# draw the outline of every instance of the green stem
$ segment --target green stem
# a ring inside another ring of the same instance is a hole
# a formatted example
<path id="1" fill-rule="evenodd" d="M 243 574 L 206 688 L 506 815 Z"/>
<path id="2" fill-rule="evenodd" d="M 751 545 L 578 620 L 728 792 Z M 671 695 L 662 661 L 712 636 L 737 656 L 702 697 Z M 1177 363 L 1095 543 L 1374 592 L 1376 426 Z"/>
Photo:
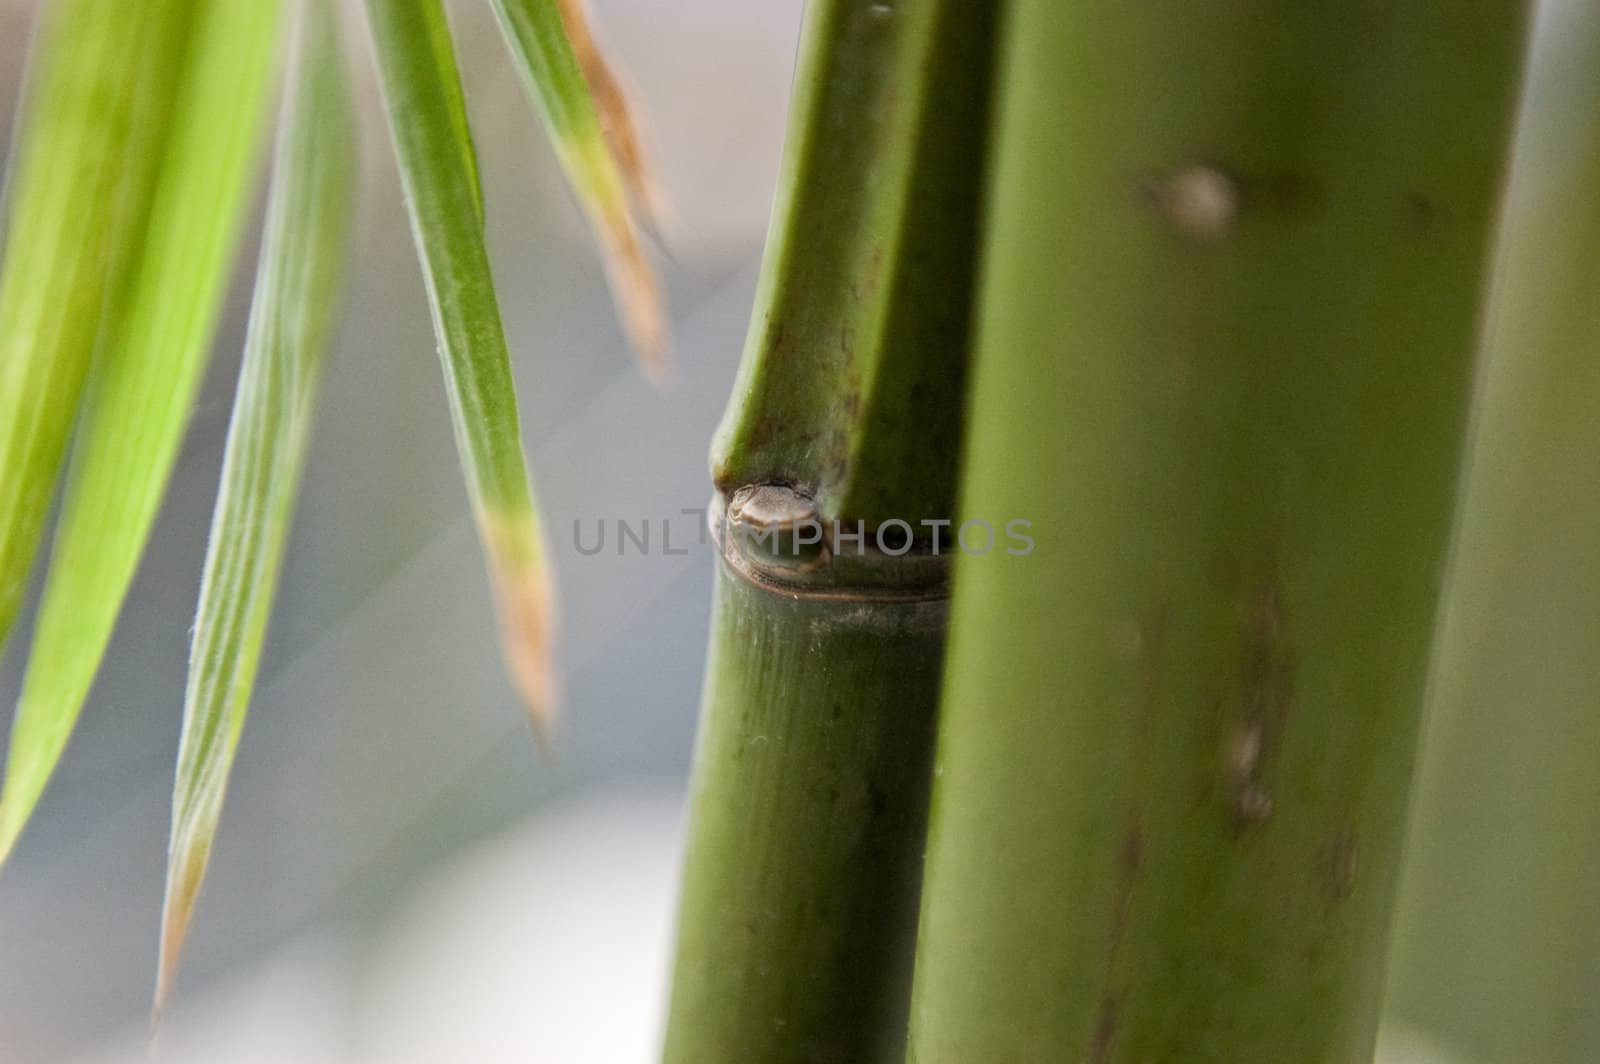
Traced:
<path id="1" fill-rule="evenodd" d="M 711 655 L 696 764 L 666 1060 L 686 1064 L 899 1059 L 903 1048 L 915 905 L 944 631 L 946 557 L 934 555 L 925 522 L 951 515 L 986 122 L 994 7 L 955 1 L 892 5 L 854 0 L 819 0 L 808 7 L 785 169 L 744 362 L 711 458 L 714 479 L 726 506 Z M 891 551 L 904 540 L 903 520 L 919 541 L 904 558 L 833 538 L 833 523 L 871 543 L 882 525 Z M 797 543 L 810 521 L 831 548 Z"/>
<path id="2" fill-rule="evenodd" d="M 930 756 L 946 613 L 943 598 L 885 597 L 858 588 L 848 597 L 779 591 L 725 569 L 717 580 L 711 654 L 693 789 L 693 826 L 685 866 L 676 973 L 665 1059 L 674 1063 L 899 1059 L 903 1044 Z"/>
<path id="3" fill-rule="evenodd" d="M 712 447 L 712 479 L 726 495 L 747 484 L 789 481 L 817 497 L 823 516 L 867 520 L 945 518 L 951 515 L 965 367 L 978 187 L 983 165 L 994 13 L 992 6 L 943 0 L 900 6 L 856 0 L 819 0 L 807 7 L 786 156 L 755 308 L 732 399 Z"/>
<path id="4" fill-rule="evenodd" d="M 1349 1062 L 1370 1060 L 1388 917 L 1432 627 L 1453 510 L 1488 249 L 1526 18 L 1524 3 L 1076 2 L 1017 0 L 1008 15 L 962 506 L 968 520 L 1032 522 L 1033 552 L 962 555 L 957 568 L 912 1013 L 911 1058 L 918 1062 Z"/>

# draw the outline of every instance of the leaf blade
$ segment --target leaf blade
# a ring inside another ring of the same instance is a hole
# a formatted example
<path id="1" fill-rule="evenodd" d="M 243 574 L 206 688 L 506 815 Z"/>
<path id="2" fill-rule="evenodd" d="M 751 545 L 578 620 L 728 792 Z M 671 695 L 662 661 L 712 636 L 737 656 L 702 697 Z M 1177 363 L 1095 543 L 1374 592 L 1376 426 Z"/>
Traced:
<path id="1" fill-rule="evenodd" d="M 153 176 L 151 144 L 160 140 L 173 62 L 183 40 L 171 0 L 130 21 L 117 0 L 68 0 L 43 12 L 9 206 L 9 244 L 0 276 L 0 647 L 13 624 L 40 540 L 68 438 L 101 331 L 102 311 L 109 297 L 125 282 L 132 240 L 147 205 Z"/>
<path id="2" fill-rule="evenodd" d="M 278 0 L 204 0 L 194 7 L 195 20 L 172 112 L 170 138 L 164 145 L 144 242 L 112 339 L 89 382 L 37 628 L 14 723 L 0 803 L 0 862 L 11 850 L 59 760 L 99 666 L 174 465 L 220 309 L 250 190 L 250 176 L 277 36 Z"/>
<path id="3" fill-rule="evenodd" d="M 663 300 L 630 198 L 646 211 L 655 211 L 659 199 L 645 166 L 636 130 L 621 87 L 591 36 L 580 4 L 573 0 L 492 0 L 492 5 L 530 97 L 539 112 L 563 168 L 600 243 L 608 279 L 625 332 L 647 371 L 658 377 L 667 369 L 669 340 Z"/>
<path id="4" fill-rule="evenodd" d="M 206 870 L 263 645 L 311 428 L 322 363 L 338 301 L 339 279 L 349 237 L 356 129 L 333 10 L 327 0 L 309 0 L 300 6 L 292 65 L 284 92 L 269 201 L 245 350 L 213 517 L 195 628 L 176 773 L 155 1005 L 157 1014 L 169 997 L 195 902 Z"/>
<path id="5" fill-rule="evenodd" d="M 483 216 L 471 143 L 453 108 L 460 95 L 460 81 L 452 49 L 435 47 L 451 38 L 439 0 L 366 0 L 389 124 L 429 301 L 451 409 L 453 427 L 480 536 L 488 557 L 506 665 L 541 736 L 549 725 L 554 701 L 550 657 L 551 607 L 543 547 L 521 439 L 515 390 L 483 234 Z"/>

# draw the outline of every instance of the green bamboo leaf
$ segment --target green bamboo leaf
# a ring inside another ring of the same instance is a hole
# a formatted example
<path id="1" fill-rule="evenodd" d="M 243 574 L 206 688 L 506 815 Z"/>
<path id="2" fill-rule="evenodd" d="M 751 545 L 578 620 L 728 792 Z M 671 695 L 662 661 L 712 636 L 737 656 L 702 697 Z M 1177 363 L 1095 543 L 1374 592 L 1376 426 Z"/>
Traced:
<path id="1" fill-rule="evenodd" d="M 490 0 L 532 98 L 543 119 L 563 167 L 602 246 L 609 282 L 626 331 L 646 370 L 657 376 L 664 372 L 668 356 L 667 323 L 658 284 L 648 258 L 629 195 L 648 211 L 658 198 L 648 176 L 624 93 L 592 38 L 580 5 L 574 0 Z"/>
<path id="2" fill-rule="evenodd" d="M 100 332 L 103 305 L 124 284 L 136 235 L 148 204 L 158 146 L 165 129 L 175 66 L 183 41 L 181 7 L 170 0 L 150 4 L 140 19 L 129 19 L 120 0 L 67 0 L 43 9 L 9 200 L 9 244 L 0 281 L 0 646 L 14 621 L 37 548 L 69 433 Z"/>
<path id="3" fill-rule="evenodd" d="M 38 625 L 14 725 L 0 807 L 0 860 L 10 851 L 55 767 L 97 670 L 148 535 L 178 451 L 212 338 L 251 190 L 252 166 L 277 42 L 278 0 L 199 0 L 179 79 L 143 245 L 113 335 L 90 381 Z"/>
<path id="4" fill-rule="evenodd" d="M 195 900 L 204 876 L 261 653 L 309 434 L 325 347 L 335 308 L 351 213 L 355 129 L 331 0 L 307 0 L 298 21 L 294 61 L 284 94 L 262 250 L 197 613 L 175 785 L 156 1002 L 158 1012 L 170 991 Z"/>
<path id="5" fill-rule="evenodd" d="M 483 237 L 483 217 L 470 138 L 459 117 L 460 82 L 443 9 L 437 0 L 366 0 L 386 107 L 434 322 L 457 441 L 481 537 L 488 555 L 507 665 L 541 735 L 552 707 L 549 588 L 539 527 L 527 474 L 510 364 Z"/>

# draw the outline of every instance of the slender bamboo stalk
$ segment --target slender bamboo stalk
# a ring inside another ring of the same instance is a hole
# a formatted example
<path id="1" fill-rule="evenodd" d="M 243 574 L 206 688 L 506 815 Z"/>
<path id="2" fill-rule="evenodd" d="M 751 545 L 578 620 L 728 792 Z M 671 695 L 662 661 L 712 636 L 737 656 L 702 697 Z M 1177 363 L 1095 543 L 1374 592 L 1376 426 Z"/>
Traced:
<path id="1" fill-rule="evenodd" d="M 1425 1028 L 1478 1064 L 1585 1064 L 1600 1058 L 1600 1029 L 1593 1021 L 1600 928 L 1594 904 L 1600 892 L 1600 655 L 1600 359 L 1600 324 L 1593 309 L 1600 278 L 1600 12 L 1586 2 L 1557 2 L 1541 8 L 1540 46 L 1532 69 L 1508 200 L 1507 233 L 1486 348 L 1488 363 L 1451 587 L 1447 598 L 1396 919 L 1385 1015 Z"/>
<path id="2" fill-rule="evenodd" d="M 912 1010 L 910 1059 L 922 1064 L 1058 1061 L 1262 1064 L 1370 1061 L 1387 924 L 1432 623 L 1454 503 L 1488 240 L 1505 155 L 1526 10 L 1518 0 L 1467 4 L 1017 0 L 1008 14 L 962 505 L 967 519 L 1032 521 L 1033 553 L 962 555 L 957 568 Z"/>
<path id="3" fill-rule="evenodd" d="M 856 587 L 849 598 L 785 593 L 726 572 L 718 578 L 703 730 L 696 757 L 692 836 L 686 865 L 667 1061 L 811 1061 L 899 1059 L 903 1046 L 920 859 L 946 610 L 940 584 L 928 588 L 929 599 L 887 597 Z"/>
<path id="4" fill-rule="evenodd" d="M 935 554 L 920 523 L 951 514 L 987 103 L 993 5 L 942 1 L 896 6 L 849 0 L 817 0 L 807 11 L 785 169 L 744 362 L 711 459 L 720 500 L 714 521 L 726 562 L 718 574 L 713 637 L 694 782 L 666 1060 L 685 1064 L 901 1059 L 945 612 L 946 558 Z M 866 547 L 832 535 L 835 520 L 846 535 L 862 532 Z M 920 542 L 897 557 L 909 530 Z M 885 526 L 887 552 L 870 545 Z"/>

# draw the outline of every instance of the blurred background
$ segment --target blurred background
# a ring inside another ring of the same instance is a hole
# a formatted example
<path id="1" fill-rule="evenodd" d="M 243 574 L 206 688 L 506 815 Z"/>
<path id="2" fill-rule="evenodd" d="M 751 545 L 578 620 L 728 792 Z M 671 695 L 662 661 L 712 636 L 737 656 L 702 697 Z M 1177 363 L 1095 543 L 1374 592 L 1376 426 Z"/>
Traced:
<path id="1" fill-rule="evenodd" d="M 565 717 L 552 757 L 541 760 L 499 664 L 481 558 L 466 512 L 428 315 L 357 12 L 348 28 L 366 118 L 360 236 L 265 660 L 175 1003 L 160 1036 L 159 1059 L 206 1064 L 441 1061 L 644 1062 L 653 1056 L 662 1018 L 681 812 L 696 715 L 713 559 L 697 535 L 708 490 L 704 456 L 742 344 L 778 164 L 802 0 L 593 0 L 597 30 L 631 83 L 650 154 L 669 202 L 660 260 L 675 319 L 677 374 L 658 392 L 634 372 L 587 232 L 481 0 L 451 3 L 488 203 L 491 247 L 559 589 Z M 1525 516 L 1525 547 L 1509 552 L 1499 526 L 1467 535 L 1488 576 L 1453 607 L 1453 624 L 1515 648 L 1499 659 L 1461 635 L 1459 697 L 1430 724 L 1400 925 L 1383 1061 L 1428 1064 L 1543 1061 L 1507 1036 L 1507 1009 L 1563 1030 L 1564 1063 L 1600 1059 L 1600 907 L 1572 887 L 1600 886 L 1600 708 L 1570 661 L 1600 659 L 1581 639 L 1600 632 L 1600 573 L 1583 522 L 1600 514 L 1594 476 L 1529 483 L 1509 446 L 1477 494 Z M 61 768 L 0 880 L 0 1062 L 144 1061 L 187 644 L 243 332 L 255 248 L 248 246 L 174 484 L 98 683 Z M 1529 115 L 1509 217 L 1531 235 L 1509 260 L 1491 391 L 1509 408 L 1529 393 L 1514 371 L 1524 344 L 1594 364 L 1593 289 L 1552 283 L 1542 237 L 1568 228 L 1565 202 L 1600 140 L 1560 119 L 1595 107 L 1600 18 L 1585 0 L 1543 3 Z M 0 0 L 0 121 L 11 122 L 36 0 Z M 0 728 L 10 727 L 32 607 L 0 661 Z M 1600 411 L 1578 402 L 1569 434 L 1546 436 L 1544 459 L 1597 434 Z M 616 556 L 617 521 L 650 522 L 652 551 Z M 1600 283 L 1600 235 L 1562 276 Z M 575 550 L 574 522 L 590 545 L 603 521 L 607 548 L 593 557 Z M 685 555 L 662 551 L 662 522 Z"/>

